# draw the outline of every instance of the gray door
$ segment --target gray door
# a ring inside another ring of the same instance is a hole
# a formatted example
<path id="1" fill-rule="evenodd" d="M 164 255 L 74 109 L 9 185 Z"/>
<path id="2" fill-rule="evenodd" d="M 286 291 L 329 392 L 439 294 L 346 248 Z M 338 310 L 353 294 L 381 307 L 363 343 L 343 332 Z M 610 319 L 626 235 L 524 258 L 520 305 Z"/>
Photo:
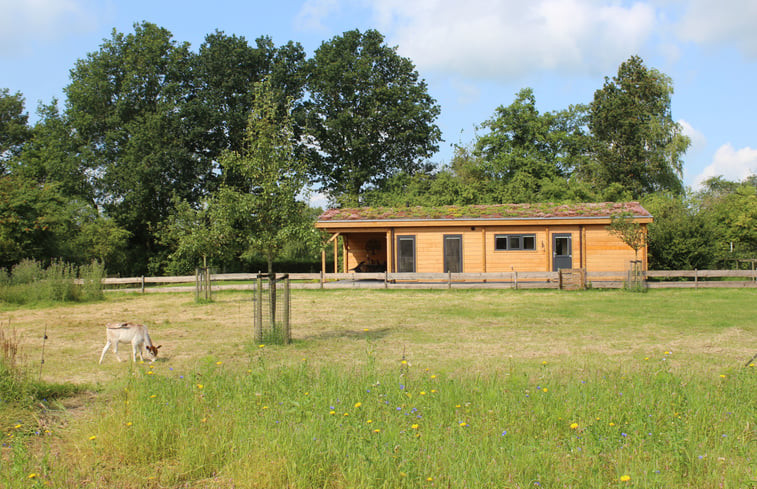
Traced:
<path id="1" fill-rule="evenodd" d="M 443 272 L 462 273 L 462 235 L 444 235 L 444 268 Z"/>
<path id="2" fill-rule="evenodd" d="M 553 271 L 557 271 L 561 269 L 572 269 L 572 241 L 571 234 L 553 234 L 552 242 L 553 260 Z"/>
<path id="3" fill-rule="evenodd" d="M 397 236 L 397 273 L 415 273 L 415 236 Z"/>

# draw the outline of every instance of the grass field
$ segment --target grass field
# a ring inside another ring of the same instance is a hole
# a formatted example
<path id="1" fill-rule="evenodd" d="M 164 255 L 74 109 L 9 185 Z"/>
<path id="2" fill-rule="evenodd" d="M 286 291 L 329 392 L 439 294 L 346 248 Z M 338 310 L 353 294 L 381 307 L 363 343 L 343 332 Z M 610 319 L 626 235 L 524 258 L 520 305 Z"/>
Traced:
<path id="1" fill-rule="evenodd" d="M 4 439 L 0 469 L 0 487 L 105 487 L 312 488 L 435 487 L 562 488 L 647 487 L 743 488 L 757 486 L 757 369 L 743 364 L 757 352 L 757 290 L 656 290 L 643 294 L 615 291 L 386 291 L 380 290 L 292 291 L 292 346 L 256 345 L 251 340 L 251 293 L 219 292 L 211 304 L 195 304 L 190 294 L 114 295 L 100 303 L 0 309 L 0 322 L 15 329 L 28 374 L 52 384 L 74 383 L 76 395 L 38 400 L 33 411 L 0 401 L 0 429 Z M 110 353 L 101 367 L 96 364 L 104 342 L 103 324 L 119 319 L 148 323 L 153 340 L 162 346 L 160 359 L 152 364 L 117 363 Z"/>

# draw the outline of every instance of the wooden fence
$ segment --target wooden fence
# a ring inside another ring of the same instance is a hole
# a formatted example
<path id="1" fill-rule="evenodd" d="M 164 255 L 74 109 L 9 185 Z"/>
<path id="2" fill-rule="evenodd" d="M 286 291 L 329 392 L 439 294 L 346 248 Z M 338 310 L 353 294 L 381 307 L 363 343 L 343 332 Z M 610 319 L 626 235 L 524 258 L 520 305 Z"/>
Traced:
<path id="1" fill-rule="evenodd" d="M 558 272 L 451 273 L 290 273 L 291 288 L 308 289 L 371 288 L 411 289 L 488 288 L 513 289 L 607 288 L 622 288 L 628 281 L 628 271 L 608 272 L 587 272 L 583 269 Z M 644 286 L 651 288 L 703 288 L 726 287 L 732 288 L 749 287 L 757 288 L 757 270 L 683 270 L 679 271 L 644 271 Z M 196 275 L 160 277 L 108 278 L 101 280 L 106 290 L 141 292 L 183 292 L 196 290 Z M 212 274 L 213 290 L 255 290 L 257 274 Z"/>

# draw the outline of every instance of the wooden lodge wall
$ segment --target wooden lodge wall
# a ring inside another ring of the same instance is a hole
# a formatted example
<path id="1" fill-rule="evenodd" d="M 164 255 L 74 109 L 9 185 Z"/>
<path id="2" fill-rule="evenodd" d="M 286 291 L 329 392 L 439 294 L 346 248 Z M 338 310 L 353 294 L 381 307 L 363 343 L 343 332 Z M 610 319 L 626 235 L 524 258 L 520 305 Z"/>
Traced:
<path id="1" fill-rule="evenodd" d="M 552 271 L 552 235 L 557 234 L 570 234 L 572 244 L 572 268 L 582 268 L 592 272 L 623 270 L 630 260 L 636 259 L 633 250 L 606 229 L 607 223 L 601 224 L 543 225 L 472 226 L 407 227 L 359 232 L 352 229 L 343 229 L 341 236 L 343 244 L 341 252 L 346 258 L 341 271 L 345 274 L 362 262 L 386 264 L 389 272 L 396 271 L 396 242 L 398 236 L 415 236 L 416 273 L 443 273 L 444 235 L 462 235 L 463 272 L 474 273 L 523 271 Z M 495 251 L 495 235 L 527 234 L 535 236 L 536 250 Z M 646 250 L 641 250 L 638 258 L 646 269 Z M 377 242 L 381 247 L 373 253 L 368 253 L 367 248 L 374 249 Z"/>

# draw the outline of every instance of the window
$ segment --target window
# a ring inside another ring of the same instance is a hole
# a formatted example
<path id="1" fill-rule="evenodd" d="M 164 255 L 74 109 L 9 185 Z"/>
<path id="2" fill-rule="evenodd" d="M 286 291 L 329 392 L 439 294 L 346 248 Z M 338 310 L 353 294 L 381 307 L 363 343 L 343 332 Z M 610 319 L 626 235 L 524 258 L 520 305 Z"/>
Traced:
<path id="1" fill-rule="evenodd" d="M 495 250 L 498 251 L 521 250 L 536 250 L 536 240 L 534 234 L 510 234 L 508 235 L 495 235 Z"/>
<path id="2" fill-rule="evenodd" d="M 397 273 L 415 273 L 415 236 L 397 236 Z"/>

